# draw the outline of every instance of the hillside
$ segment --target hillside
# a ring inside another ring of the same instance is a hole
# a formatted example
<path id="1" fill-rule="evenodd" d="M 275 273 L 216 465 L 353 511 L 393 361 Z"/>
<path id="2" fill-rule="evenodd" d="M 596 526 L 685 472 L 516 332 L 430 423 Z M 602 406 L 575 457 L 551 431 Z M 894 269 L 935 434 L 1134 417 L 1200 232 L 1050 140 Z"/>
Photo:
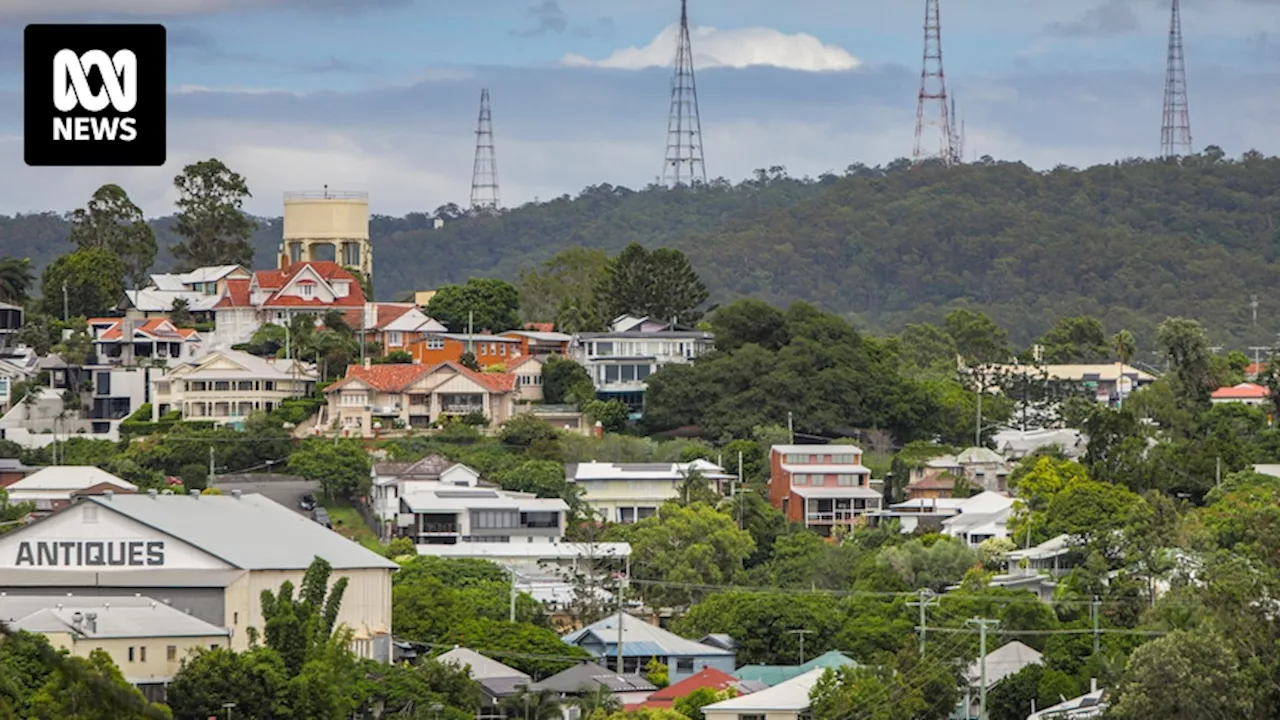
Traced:
<path id="1" fill-rule="evenodd" d="M 1102 318 L 1111 331 L 1124 326 L 1149 339 L 1155 324 L 1168 315 L 1184 315 L 1203 320 L 1216 343 L 1240 347 L 1273 342 L 1279 329 L 1269 320 L 1280 311 L 1280 296 L 1269 290 L 1280 283 L 1280 159 L 1251 154 L 1240 160 L 1228 160 L 1212 149 L 1179 165 L 1138 159 L 1081 170 L 1063 167 L 1042 174 L 1017 163 L 984 162 L 956 168 L 926 167 L 910 170 L 902 160 L 886 168 L 851 167 L 844 176 L 799 181 L 774 169 L 737 185 L 719 183 L 698 191 L 632 190 L 605 185 L 543 203 L 525 205 L 493 217 L 461 218 L 433 231 L 423 215 L 374 219 L 375 284 L 379 298 L 480 275 L 517 279 L 521 269 L 542 262 L 564 247 L 583 245 L 616 252 L 631 242 L 679 248 L 688 254 L 712 292 L 712 303 L 748 295 L 779 304 L 801 299 L 852 317 L 860 326 L 892 330 L 910 322 L 938 319 L 948 308 L 964 303 L 987 312 L 1022 342 L 1035 338 L 1058 316 L 1084 314 Z M 68 246 L 57 217 L 39 215 L 0 219 L 0 255 L 28 255 L 40 266 Z M 278 221 L 261 229 L 255 238 L 260 266 L 271 263 L 279 232 Z M 1259 300 L 1258 327 L 1252 326 L 1249 303 L 1255 293 Z"/>

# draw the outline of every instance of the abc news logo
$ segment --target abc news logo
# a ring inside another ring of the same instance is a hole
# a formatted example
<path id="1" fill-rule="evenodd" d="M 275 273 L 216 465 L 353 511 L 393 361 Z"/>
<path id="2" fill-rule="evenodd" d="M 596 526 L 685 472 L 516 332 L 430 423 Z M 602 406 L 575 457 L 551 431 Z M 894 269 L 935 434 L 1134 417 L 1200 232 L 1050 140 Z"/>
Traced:
<path id="1" fill-rule="evenodd" d="M 162 25 L 28 25 L 24 36 L 25 114 L 24 140 L 26 164 L 34 166 L 160 166 L 166 160 L 166 35 Z"/>

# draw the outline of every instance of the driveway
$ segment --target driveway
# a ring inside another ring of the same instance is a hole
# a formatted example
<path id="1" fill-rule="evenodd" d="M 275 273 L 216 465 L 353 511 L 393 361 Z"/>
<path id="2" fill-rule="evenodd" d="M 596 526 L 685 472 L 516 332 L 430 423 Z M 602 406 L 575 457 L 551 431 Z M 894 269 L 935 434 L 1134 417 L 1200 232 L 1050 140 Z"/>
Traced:
<path id="1" fill-rule="evenodd" d="M 220 489 L 223 494 L 230 494 L 231 490 L 239 489 L 243 494 L 258 493 L 301 514 L 307 515 L 298 506 L 299 499 L 306 493 L 320 494 L 320 486 L 318 482 L 305 480 L 294 476 L 272 475 L 257 479 L 248 479 L 243 476 L 231 476 L 217 479 L 214 486 Z"/>

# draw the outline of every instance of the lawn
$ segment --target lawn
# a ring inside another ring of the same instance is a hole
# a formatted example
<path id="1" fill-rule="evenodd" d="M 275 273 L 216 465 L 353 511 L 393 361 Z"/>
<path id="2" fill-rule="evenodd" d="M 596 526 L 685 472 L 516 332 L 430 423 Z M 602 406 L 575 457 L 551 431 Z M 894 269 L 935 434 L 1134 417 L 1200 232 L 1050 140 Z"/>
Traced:
<path id="1" fill-rule="evenodd" d="M 381 552 L 382 546 L 373 530 L 369 528 L 357 510 L 346 499 L 326 499 L 322 493 L 316 493 L 317 501 L 327 509 L 334 531 L 350 539 L 355 541 L 376 552 Z"/>

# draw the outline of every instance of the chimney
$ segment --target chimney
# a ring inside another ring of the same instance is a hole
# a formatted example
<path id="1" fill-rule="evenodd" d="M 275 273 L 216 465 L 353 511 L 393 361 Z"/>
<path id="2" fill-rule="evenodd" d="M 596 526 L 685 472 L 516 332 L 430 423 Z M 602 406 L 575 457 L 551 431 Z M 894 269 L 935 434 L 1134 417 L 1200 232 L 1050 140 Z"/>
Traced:
<path id="1" fill-rule="evenodd" d="M 594 436 L 597 438 L 603 438 L 604 432 L 602 422 L 597 421 L 594 426 Z"/>
<path id="2" fill-rule="evenodd" d="M 200 496 L 200 491 L 195 489 L 193 489 L 189 491 L 189 495 L 194 498 L 199 498 Z"/>
<path id="3" fill-rule="evenodd" d="M 1090 694 L 1097 692 L 1097 678 L 1090 678 Z"/>
<path id="4" fill-rule="evenodd" d="M 231 492 L 232 496 L 237 499 L 241 498 L 242 490 L 238 489 L 233 489 Z"/>
<path id="5" fill-rule="evenodd" d="M 371 366 L 371 359 L 367 357 L 362 362 L 362 368 L 369 369 Z"/>
<path id="6" fill-rule="evenodd" d="M 87 614 L 85 616 L 89 630 L 89 632 L 96 632 L 96 624 L 97 614 L 92 612 Z"/>
<path id="7" fill-rule="evenodd" d="M 105 490 L 102 494 L 104 498 L 108 501 L 112 500 L 114 493 L 110 490 Z"/>
<path id="8" fill-rule="evenodd" d="M 154 499 L 158 497 L 158 492 L 154 489 L 148 489 L 147 494 L 149 498 Z"/>

